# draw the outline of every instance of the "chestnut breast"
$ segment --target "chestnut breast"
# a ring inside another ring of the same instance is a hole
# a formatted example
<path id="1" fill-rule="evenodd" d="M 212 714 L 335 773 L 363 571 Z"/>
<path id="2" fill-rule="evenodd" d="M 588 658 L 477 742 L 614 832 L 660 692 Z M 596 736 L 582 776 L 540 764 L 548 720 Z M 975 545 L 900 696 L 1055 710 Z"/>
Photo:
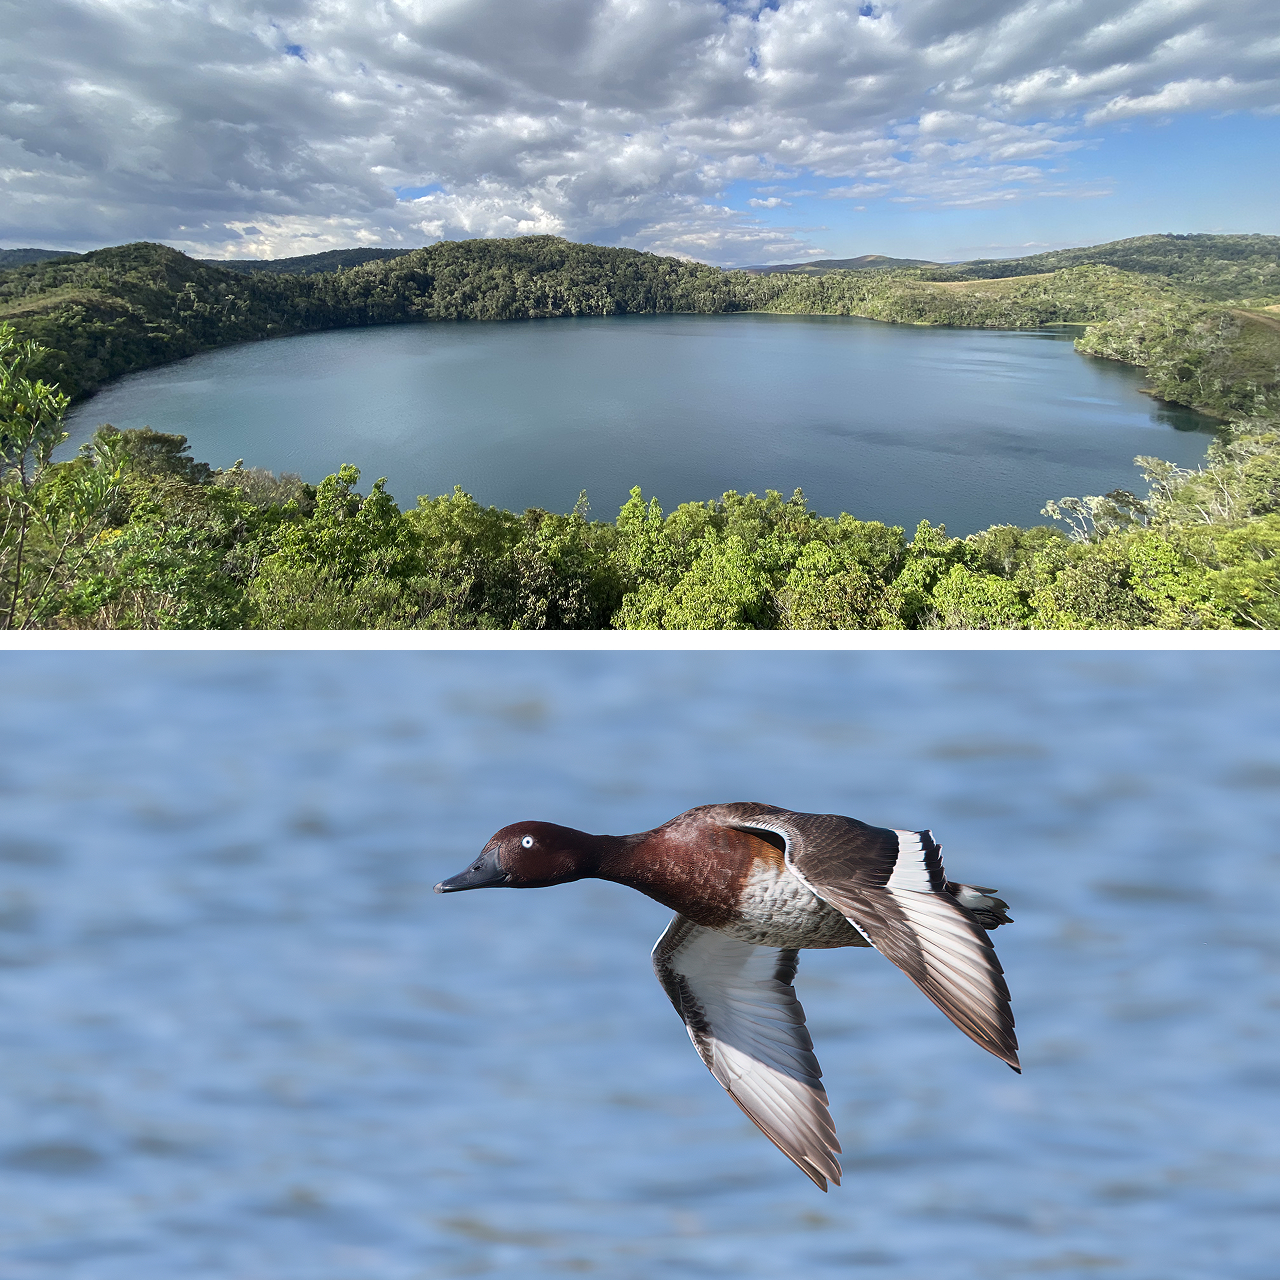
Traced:
<path id="1" fill-rule="evenodd" d="M 755 834 L 709 821 L 695 812 L 644 834 L 602 870 L 603 877 L 633 887 L 704 927 L 715 929 L 751 944 L 795 948 L 869 945 L 840 913 L 819 898 L 786 868 L 783 851 Z"/>
<path id="2" fill-rule="evenodd" d="M 720 929 L 737 918 L 739 901 L 757 860 L 764 858 L 782 864 L 782 853 L 756 835 L 706 822 L 677 820 L 635 838 L 628 838 L 628 846 L 602 862 L 601 877 L 633 887 L 704 927 Z"/>

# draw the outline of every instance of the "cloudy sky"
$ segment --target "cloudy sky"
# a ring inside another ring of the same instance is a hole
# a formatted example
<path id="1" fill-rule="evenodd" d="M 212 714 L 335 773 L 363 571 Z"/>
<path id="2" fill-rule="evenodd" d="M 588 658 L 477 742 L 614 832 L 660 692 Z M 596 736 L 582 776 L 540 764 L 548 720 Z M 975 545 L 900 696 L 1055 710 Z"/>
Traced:
<path id="1" fill-rule="evenodd" d="M 0 101 L 0 245 L 86 249 L 145 238 L 206 256 L 281 256 L 360 244 L 415 246 L 439 239 L 545 232 L 735 265 L 876 252 L 939 259 L 1011 255 L 1156 231 L 1280 232 L 1280 14 L 1274 0 L 748 0 L 281 0 L 263 8 L 245 0 L 0 0 L 4 55 Z"/>

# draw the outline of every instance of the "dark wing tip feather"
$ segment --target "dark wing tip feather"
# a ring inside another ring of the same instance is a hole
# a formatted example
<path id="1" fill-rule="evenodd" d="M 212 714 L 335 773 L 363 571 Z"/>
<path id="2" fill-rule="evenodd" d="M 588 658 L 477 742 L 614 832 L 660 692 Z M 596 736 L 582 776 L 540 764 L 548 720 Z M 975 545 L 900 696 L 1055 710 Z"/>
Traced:
<path id="1" fill-rule="evenodd" d="M 979 926 L 971 926 L 980 945 L 980 953 L 987 966 L 986 978 L 989 984 L 989 1002 L 985 1008 L 967 999 L 963 987 L 958 990 L 953 985 L 944 985 L 945 976 L 927 971 L 920 973 L 915 966 L 896 961 L 919 988 L 956 1026 L 982 1047 L 1021 1074 L 1017 1050 L 1018 1044 L 1009 994 L 1002 967 L 986 932 Z"/>
<path id="2" fill-rule="evenodd" d="M 826 1168 L 820 1168 L 810 1156 L 790 1149 L 782 1144 L 731 1089 L 725 1089 L 732 1099 L 763 1135 L 825 1193 L 829 1191 L 828 1180 L 836 1186 L 841 1185 L 841 1168 L 833 1153 L 828 1155 Z M 838 1153 L 841 1149 L 833 1134 L 831 1141 L 832 1151 Z"/>

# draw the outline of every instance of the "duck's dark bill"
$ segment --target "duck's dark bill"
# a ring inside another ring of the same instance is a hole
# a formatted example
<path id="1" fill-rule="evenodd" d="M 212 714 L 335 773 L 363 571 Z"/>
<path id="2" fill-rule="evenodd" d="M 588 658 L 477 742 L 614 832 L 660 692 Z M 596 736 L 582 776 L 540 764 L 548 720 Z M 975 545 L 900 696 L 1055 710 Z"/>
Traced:
<path id="1" fill-rule="evenodd" d="M 485 851 L 471 866 L 454 876 L 439 883 L 434 886 L 435 892 L 442 893 L 487 887 L 495 887 L 507 884 L 507 876 L 501 867 L 496 852 Z"/>

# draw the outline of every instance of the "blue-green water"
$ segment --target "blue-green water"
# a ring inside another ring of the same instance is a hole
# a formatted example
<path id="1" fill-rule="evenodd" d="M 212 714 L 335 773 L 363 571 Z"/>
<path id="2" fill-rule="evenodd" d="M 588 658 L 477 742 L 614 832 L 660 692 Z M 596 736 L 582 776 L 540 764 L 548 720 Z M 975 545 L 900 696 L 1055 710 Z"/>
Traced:
<path id="1" fill-rule="evenodd" d="M 0 654 L 0 1277 L 13 1280 L 741 1280 L 1275 1280 L 1280 1249 L 1280 678 L 1275 653 L 663 654 L 283 653 Z M 744 798 L 936 831 L 953 877 L 999 888 L 1016 922 L 994 935 L 1012 994 L 1026 1073 L 1019 1078 L 957 1031 L 886 958 L 866 949 L 803 952 L 797 980 L 843 1146 L 844 1185 L 824 1196 L 753 1128 L 703 1066 L 651 970 L 648 952 L 670 913 L 634 891 L 595 880 L 540 890 L 433 895 L 432 883 L 465 867 L 497 827 L 534 817 L 597 831 L 642 831 L 696 804 Z"/>
<path id="2" fill-rule="evenodd" d="M 1209 420 L 1144 397 L 1137 370 L 1076 354 L 1069 333 L 920 328 L 848 318 L 738 315 L 597 318 L 520 323 L 434 324 L 340 331 L 235 347 L 125 378 L 81 406 L 71 416 L 74 443 L 103 422 L 186 434 L 197 458 L 225 468 L 236 459 L 317 481 L 346 461 L 361 467 L 366 483 L 384 474 L 402 506 L 460 484 L 484 504 L 568 510 L 586 488 L 597 518 L 612 518 L 634 484 L 670 507 L 725 492 L 804 489 L 814 509 L 912 526 L 925 517 L 961 534 L 996 523 L 1037 524 L 1045 500 L 1138 485 L 1133 456 L 1150 453 L 1187 466 L 1199 464 L 1210 437 Z"/>

